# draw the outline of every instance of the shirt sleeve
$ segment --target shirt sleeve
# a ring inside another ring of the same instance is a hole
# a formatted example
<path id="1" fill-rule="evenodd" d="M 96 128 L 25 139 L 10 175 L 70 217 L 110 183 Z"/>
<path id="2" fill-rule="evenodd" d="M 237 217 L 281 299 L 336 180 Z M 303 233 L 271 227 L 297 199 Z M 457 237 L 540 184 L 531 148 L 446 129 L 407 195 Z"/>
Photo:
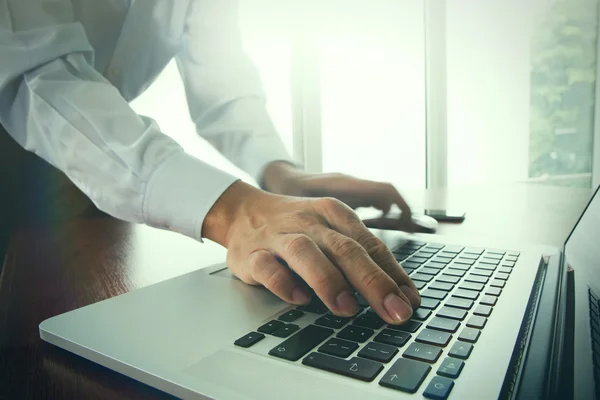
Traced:
<path id="1" fill-rule="evenodd" d="M 35 153 L 63 172 L 102 210 L 122 220 L 146 223 L 152 226 L 176 231 L 200 240 L 204 218 L 218 197 L 237 179 L 183 152 L 177 143 L 162 133 L 154 121 L 136 114 L 113 86 L 92 67 L 93 51 L 82 26 L 76 23 L 54 25 L 32 23 L 32 29 L 18 30 L 11 25 L 13 8 L 0 1 L 0 122 L 14 139 L 24 148 Z M 44 14 L 39 10 L 31 16 Z"/>
<path id="2" fill-rule="evenodd" d="M 238 167 L 246 172 L 258 182 L 261 182 L 264 166 L 273 161 L 283 161 L 294 164 L 293 160 L 287 151 L 266 109 L 265 95 L 258 71 L 243 49 L 239 27 L 237 0 L 200 0 L 192 2 L 181 50 L 176 58 L 184 84 L 191 117 L 195 124 L 198 133 Z"/>

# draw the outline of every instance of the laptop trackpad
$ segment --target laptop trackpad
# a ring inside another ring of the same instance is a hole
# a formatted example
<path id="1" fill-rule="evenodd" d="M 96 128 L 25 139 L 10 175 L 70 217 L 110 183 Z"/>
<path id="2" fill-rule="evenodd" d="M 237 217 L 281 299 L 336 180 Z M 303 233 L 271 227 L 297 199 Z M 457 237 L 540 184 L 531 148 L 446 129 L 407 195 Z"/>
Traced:
<path id="1" fill-rule="evenodd" d="M 320 399 L 327 400 L 338 398 L 364 400 L 375 393 L 373 389 L 377 390 L 376 395 L 398 399 L 398 393 L 389 393 L 378 386 L 367 385 L 363 382 L 356 382 L 350 381 L 346 378 L 300 365 L 296 365 L 267 356 L 262 356 L 229 349 L 224 349 L 216 352 L 188 368 L 183 372 L 218 387 L 218 391 L 223 398 L 258 399 L 307 399 L 316 400 Z M 216 393 L 205 393 L 214 398 Z M 229 395 L 223 394 L 229 391 Z"/>

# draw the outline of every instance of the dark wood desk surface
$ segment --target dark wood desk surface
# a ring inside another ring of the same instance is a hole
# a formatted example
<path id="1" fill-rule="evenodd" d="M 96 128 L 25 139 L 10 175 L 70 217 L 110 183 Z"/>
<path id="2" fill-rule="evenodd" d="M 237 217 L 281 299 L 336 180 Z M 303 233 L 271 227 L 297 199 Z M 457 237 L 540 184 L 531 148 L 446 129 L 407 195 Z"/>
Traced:
<path id="1" fill-rule="evenodd" d="M 43 398 L 102 398 L 166 398 L 165 394 L 43 342 L 39 337 L 38 324 L 46 318 L 204 267 L 224 260 L 226 250 L 212 243 L 201 244 L 176 234 L 122 222 L 109 218 L 75 220 L 62 226 L 47 226 L 22 229 L 14 235 L 8 249 L 0 282 L 0 399 Z M 514 185 L 510 186 L 469 188 L 405 193 L 411 204 L 427 207 L 455 208 L 467 211 L 467 220 L 462 224 L 443 225 L 438 233 L 463 237 L 485 236 L 493 238 L 520 240 L 560 246 L 591 195 L 591 190 L 562 188 L 532 185 Z"/>

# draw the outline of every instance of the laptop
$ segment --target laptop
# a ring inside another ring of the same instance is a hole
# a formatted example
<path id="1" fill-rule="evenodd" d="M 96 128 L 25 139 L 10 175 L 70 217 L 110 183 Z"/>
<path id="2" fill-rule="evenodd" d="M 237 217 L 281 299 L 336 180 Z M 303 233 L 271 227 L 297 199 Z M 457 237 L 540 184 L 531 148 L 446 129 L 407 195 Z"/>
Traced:
<path id="1" fill-rule="evenodd" d="M 352 319 L 333 316 L 318 299 L 305 306 L 290 306 L 262 288 L 246 285 L 231 275 L 225 264 L 203 269 L 44 320 L 39 326 L 41 339 L 179 398 L 246 399 L 414 399 L 424 397 L 438 399 L 532 399 L 561 398 L 592 399 L 599 394 L 600 338 L 600 196 L 597 190 L 562 249 L 519 243 L 505 243 L 476 240 L 467 243 L 436 235 L 410 235 L 388 231 L 373 231 L 387 243 L 422 292 L 422 304 L 407 324 L 396 326 L 385 324 L 357 294 L 362 310 Z"/>

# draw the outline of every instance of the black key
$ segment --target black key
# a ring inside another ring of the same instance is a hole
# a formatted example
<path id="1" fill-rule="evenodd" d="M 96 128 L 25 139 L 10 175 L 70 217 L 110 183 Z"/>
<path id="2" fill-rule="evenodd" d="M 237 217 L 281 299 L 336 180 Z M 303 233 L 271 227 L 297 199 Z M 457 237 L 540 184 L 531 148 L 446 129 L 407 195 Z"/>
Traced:
<path id="1" fill-rule="evenodd" d="M 399 254 L 395 254 L 395 252 L 393 255 L 396 260 L 400 262 L 406 260 L 404 259 L 408 258 L 408 255 Z"/>
<path id="2" fill-rule="evenodd" d="M 337 337 L 357 342 L 363 343 L 367 340 L 372 336 L 374 332 L 373 330 L 356 326 L 349 326 L 341 330 L 337 335 Z"/>
<path id="3" fill-rule="evenodd" d="M 464 249 L 463 253 L 466 253 L 480 255 L 484 252 L 484 249 L 478 248 L 469 247 Z"/>
<path id="4" fill-rule="evenodd" d="M 448 344 L 452 337 L 453 336 L 448 333 L 430 329 L 423 329 L 419 334 L 415 340 L 418 342 L 430 344 L 439 346 L 444 347 Z"/>
<path id="5" fill-rule="evenodd" d="M 331 338 L 325 343 L 319 347 L 318 351 L 324 353 L 340 357 L 345 358 L 351 355 L 359 346 L 357 343 L 340 339 L 335 338 Z"/>
<path id="6" fill-rule="evenodd" d="M 434 253 L 422 250 L 420 250 L 420 251 L 416 253 L 412 256 L 417 257 L 427 258 L 427 259 L 431 258 Z"/>
<path id="7" fill-rule="evenodd" d="M 454 263 L 469 265 L 469 266 L 474 264 L 476 262 L 473 260 L 468 258 L 458 257 L 458 258 L 454 260 Z"/>
<path id="8" fill-rule="evenodd" d="M 495 265 L 493 265 L 485 263 L 481 263 L 476 265 L 475 264 L 475 268 L 489 271 L 493 271 L 498 267 Z"/>
<path id="9" fill-rule="evenodd" d="M 424 397 L 437 400 L 443 400 L 447 399 L 454 385 L 454 381 L 450 379 L 438 376 L 435 376 L 430 382 L 427 387 L 423 394 Z"/>
<path id="10" fill-rule="evenodd" d="M 250 347 L 258 342 L 264 338 L 266 336 L 260 333 L 252 332 L 248 334 L 247 334 L 240 338 L 235 341 L 234 344 L 241 347 L 246 348 Z"/>
<path id="11" fill-rule="evenodd" d="M 420 327 L 423 323 L 416 321 L 410 320 L 401 325 L 388 325 L 388 328 L 391 329 L 407 332 L 412 333 L 416 332 Z"/>
<path id="12" fill-rule="evenodd" d="M 423 289 L 427 284 L 426 282 L 420 281 L 413 281 L 413 284 L 414 282 L 416 288 L 419 290 Z"/>
<path id="13" fill-rule="evenodd" d="M 433 276 L 437 275 L 440 271 L 439 269 L 424 267 L 422 267 L 419 271 L 419 273 L 433 275 Z"/>
<path id="14" fill-rule="evenodd" d="M 435 257 L 430 261 L 429 265 L 433 264 L 434 263 L 440 264 L 445 266 L 446 265 L 452 261 L 452 259 L 451 258 L 439 257 Z"/>
<path id="15" fill-rule="evenodd" d="M 489 279 L 487 277 L 470 274 L 465 279 L 465 281 L 480 283 L 484 283 L 483 284 L 487 283 Z"/>
<path id="16" fill-rule="evenodd" d="M 463 259 L 476 260 L 480 257 L 479 256 L 478 254 L 474 254 L 463 252 L 464 253 L 460 254 L 459 259 Z"/>
<path id="17" fill-rule="evenodd" d="M 404 346 L 409 339 L 410 339 L 411 335 L 405 332 L 398 331 L 396 330 L 384 329 L 373 339 L 374 341 L 398 347 Z"/>
<path id="18" fill-rule="evenodd" d="M 469 290 L 482 291 L 485 286 L 484 284 L 472 282 L 464 282 L 459 285 L 460 290 L 461 289 Z"/>
<path id="19" fill-rule="evenodd" d="M 481 333 L 482 332 L 478 329 L 477 329 L 466 327 L 461 332 L 458 338 L 458 340 L 467 342 L 471 343 L 475 343 L 478 339 Z"/>
<path id="20" fill-rule="evenodd" d="M 444 318 L 439 317 L 435 317 L 428 323 L 427 328 L 439 330 L 452 333 L 456 332 L 459 326 L 460 326 L 460 322 L 455 320 Z"/>
<path id="21" fill-rule="evenodd" d="M 355 357 L 349 360 L 340 359 L 340 358 L 318 353 L 311 353 L 310 355 L 304 358 L 302 362 L 303 364 L 356 379 L 370 382 L 380 373 L 383 368 L 382 364 L 377 362 Z"/>
<path id="22" fill-rule="evenodd" d="M 449 351 L 448 355 L 454 357 L 462 359 L 467 359 L 469 356 L 473 348 L 473 345 L 469 343 L 458 341 L 456 341 Z"/>
<path id="23" fill-rule="evenodd" d="M 497 279 L 503 280 L 506 281 L 510 276 L 509 274 L 505 273 L 497 273 L 495 277 Z"/>
<path id="24" fill-rule="evenodd" d="M 419 263 L 422 264 L 428 261 L 428 258 L 422 257 L 418 257 L 414 256 L 408 259 L 409 262 Z"/>
<path id="25" fill-rule="evenodd" d="M 451 283 L 455 284 L 459 282 L 460 281 L 460 277 L 451 276 L 442 274 L 441 276 L 436 279 L 436 281 Z"/>
<path id="26" fill-rule="evenodd" d="M 442 247 L 437 247 L 437 245 L 428 245 L 421 249 L 421 251 L 426 251 L 436 253 L 444 246 L 440 245 Z"/>
<path id="27" fill-rule="evenodd" d="M 431 363 L 435 363 L 441 354 L 443 350 L 438 347 L 426 344 L 421 343 L 413 342 L 407 349 L 403 354 L 404 357 L 414 359 Z"/>
<path id="28" fill-rule="evenodd" d="M 462 321 L 466 317 L 467 311 L 462 309 L 450 307 L 443 307 L 437 312 L 436 316 L 459 320 Z"/>
<path id="29" fill-rule="evenodd" d="M 309 325 L 269 351 L 270 355 L 286 359 L 290 361 L 296 361 L 322 342 L 335 332 L 332 329 L 321 327 L 314 325 Z"/>
<path id="30" fill-rule="evenodd" d="M 447 263 L 443 263 L 434 261 L 428 262 L 430 263 L 424 264 L 428 267 L 438 269 L 443 269 L 446 267 Z"/>
<path id="31" fill-rule="evenodd" d="M 418 272 L 411 274 L 410 276 L 413 281 L 415 280 L 419 280 L 424 282 L 428 282 L 432 280 L 433 278 L 433 276 L 432 275 L 422 274 Z"/>
<path id="32" fill-rule="evenodd" d="M 450 357 L 446 357 L 442 362 L 440 366 L 437 371 L 437 374 L 443 376 L 454 379 L 459 376 L 464 366 L 464 361 L 454 358 Z"/>
<path id="33" fill-rule="evenodd" d="M 283 314 L 278 317 L 278 320 L 286 322 L 292 322 L 304 315 L 304 312 L 303 312 L 299 310 L 295 309 L 289 311 L 284 314 Z"/>
<path id="34" fill-rule="evenodd" d="M 495 287 L 504 288 L 505 285 L 505 281 L 496 279 L 493 279 L 490 284 L 491 286 Z"/>
<path id="35" fill-rule="evenodd" d="M 407 255 L 411 255 L 417 251 L 416 249 L 402 248 L 404 247 L 400 248 L 392 250 L 392 251 L 394 254 Z"/>
<path id="36" fill-rule="evenodd" d="M 472 268 L 471 267 L 471 266 L 458 263 L 454 263 L 449 265 L 449 268 L 456 270 L 467 271 Z"/>
<path id="37" fill-rule="evenodd" d="M 488 277 L 488 278 L 492 276 L 493 272 L 494 271 L 492 271 L 476 268 L 472 270 L 471 269 L 471 274 L 483 276 Z"/>
<path id="38" fill-rule="evenodd" d="M 373 312 L 368 311 L 358 317 L 353 321 L 353 325 L 360 326 L 365 328 L 374 329 L 378 329 L 385 325 L 385 321 L 381 319 L 378 315 Z"/>
<path id="39" fill-rule="evenodd" d="M 262 333 L 271 334 L 276 331 L 285 326 L 285 323 L 284 323 L 280 321 L 273 320 L 265 324 L 258 328 L 258 331 Z"/>
<path id="40" fill-rule="evenodd" d="M 443 252 L 448 253 L 457 254 L 461 252 L 464 248 L 465 247 L 459 246 L 447 246 L 443 248 Z"/>
<path id="41" fill-rule="evenodd" d="M 397 347 L 379 343 L 370 342 L 362 348 L 358 355 L 360 357 L 361 357 L 385 363 L 389 362 L 398 352 Z"/>
<path id="42" fill-rule="evenodd" d="M 478 305 L 475 309 L 473 313 L 476 315 L 487 317 L 491 314 L 492 310 L 492 308 L 491 306 L 483 305 Z"/>
<path id="43" fill-rule="evenodd" d="M 431 289 L 427 289 L 421 293 L 421 297 L 424 297 L 431 298 L 439 300 L 443 300 L 448 294 L 446 291 L 435 290 Z"/>
<path id="44" fill-rule="evenodd" d="M 498 267 L 498 272 L 502 273 L 509 274 L 512 272 L 512 268 L 506 267 L 500 267 L 499 269 Z"/>
<path id="45" fill-rule="evenodd" d="M 472 306 L 474 302 L 471 300 L 451 297 L 445 304 L 446 306 L 464 309 L 469 310 Z"/>
<path id="46" fill-rule="evenodd" d="M 294 324 L 284 324 L 286 325 L 278 329 L 274 332 L 271 334 L 274 336 L 285 338 L 289 336 L 295 332 L 299 329 L 299 326 Z"/>
<path id="47" fill-rule="evenodd" d="M 450 283 L 442 282 L 434 281 L 436 282 L 431 283 L 428 289 L 440 290 L 445 291 L 449 291 L 453 289 L 454 287 L 454 285 Z"/>
<path id="48" fill-rule="evenodd" d="M 453 297 L 457 297 L 462 298 L 473 300 L 477 299 L 479 296 L 479 292 L 471 290 L 457 289 L 452 294 Z"/>
<path id="49" fill-rule="evenodd" d="M 497 301 L 497 297 L 496 296 L 484 295 L 480 300 L 480 304 L 485 305 L 493 306 L 495 305 Z"/>
<path id="50" fill-rule="evenodd" d="M 495 287 L 490 287 L 486 289 L 484 293 L 487 295 L 499 296 L 501 294 L 502 290 L 501 288 Z"/>
<path id="51" fill-rule="evenodd" d="M 369 307 L 369 303 L 366 300 L 361 294 L 357 293 L 355 293 L 355 296 L 359 306 L 360 307 L 362 308 Z"/>
<path id="52" fill-rule="evenodd" d="M 421 362 L 401 358 L 396 361 L 379 382 L 380 385 L 390 388 L 410 393 L 415 393 L 419 388 L 431 369 L 431 366 Z"/>
<path id="53" fill-rule="evenodd" d="M 434 309 L 438 307 L 440 303 L 440 301 L 435 299 L 427 298 L 421 298 L 420 308 L 430 309 Z"/>
<path id="54" fill-rule="evenodd" d="M 416 270 L 412 268 L 409 268 L 403 267 L 404 271 L 408 274 L 410 274 Z"/>
<path id="55" fill-rule="evenodd" d="M 421 263 L 416 263 L 408 261 L 404 261 L 406 262 L 402 262 L 402 267 L 406 269 L 406 268 L 415 269 L 420 267 L 421 265 Z"/>
<path id="56" fill-rule="evenodd" d="M 419 321 L 423 321 L 427 319 L 430 315 L 432 311 L 428 309 L 424 309 L 420 308 L 418 309 L 413 311 L 413 313 L 412 318 Z"/>
<path id="57" fill-rule="evenodd" d="M 330 310 L 317 298 L 314 298 L 311 302 L 310 304 L 306 305 L 299 306 L 295 309 L 299 310 L 317 314 L 323 314 Z"/>
<path id="58" fill-rule="evenodd" d="M 453 269 L 446 269 L 448 270 L 444 270 L 443 274 L 446 275 L 461 277 L 465 275 L 465 271 Z"/>
<path id="59" fill-rule="evenodd" d="M 435 249 L 439 251 L 440 249 L 444 248 L 445 245 L 436 243 L 428 243 L 426 247 L 429 248 Z"/>
<path id="60" fill-rule="evenodd" d="M 342 327 L 348 323 L 352 318 L 339 317 L 331 314 L 327 314 L 319 318 L 314 322 L 315 324 L 331 328 L 338 329 Z"/>
<path id="61" fill-rule="evenodd" d="M 466 325 L 469 327 L 479 329 L 483 329 L 485 325 L 487 322 L 487 318 L 480 316 L 472 316 L 468 321 Z"/>

